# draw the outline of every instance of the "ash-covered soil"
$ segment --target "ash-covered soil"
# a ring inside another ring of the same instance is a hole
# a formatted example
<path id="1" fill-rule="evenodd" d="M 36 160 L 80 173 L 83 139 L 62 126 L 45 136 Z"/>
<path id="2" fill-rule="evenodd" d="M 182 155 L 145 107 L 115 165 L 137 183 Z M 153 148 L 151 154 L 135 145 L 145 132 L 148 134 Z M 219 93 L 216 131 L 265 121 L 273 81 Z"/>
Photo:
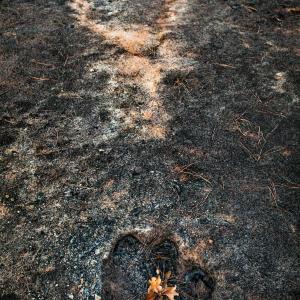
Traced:
<path id="1" fill-rule="evenodd" d="M 180 296 L 174 299 L 300 299 L 299 224 L 299 127 L 300 57 L 299 1 L 221 0 L 51 0 L 1 0 L 0 5 L 0 249 L 0 299 L 55 299 L 136 300 L 145 298 L 149 278 L 155 275 L 156 267 L 172 271 L 171 284 L 176 285 Z"/>

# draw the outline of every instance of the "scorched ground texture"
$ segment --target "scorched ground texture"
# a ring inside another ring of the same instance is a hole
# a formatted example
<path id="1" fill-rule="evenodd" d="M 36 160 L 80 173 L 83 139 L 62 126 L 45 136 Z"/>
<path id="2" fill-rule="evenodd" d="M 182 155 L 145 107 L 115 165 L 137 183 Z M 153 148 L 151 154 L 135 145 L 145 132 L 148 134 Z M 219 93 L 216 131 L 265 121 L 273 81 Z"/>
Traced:
<path id="1" fill-rule="evenodd" d="M 299 299 L 299 217 L 298 134 L 300 76 L 299 61 L 299 10 L 296 1 L 154 0 L 97 0 L 49 1 L 1 0 L 0 5 L 0 164 L 1 171 L 0 192 L 0 291 L 1 299 L 144 299 L 147 289 L 147 280 L 154 275 L 156 266 L 173 270 L 172 282 L 183 299 Z"/>

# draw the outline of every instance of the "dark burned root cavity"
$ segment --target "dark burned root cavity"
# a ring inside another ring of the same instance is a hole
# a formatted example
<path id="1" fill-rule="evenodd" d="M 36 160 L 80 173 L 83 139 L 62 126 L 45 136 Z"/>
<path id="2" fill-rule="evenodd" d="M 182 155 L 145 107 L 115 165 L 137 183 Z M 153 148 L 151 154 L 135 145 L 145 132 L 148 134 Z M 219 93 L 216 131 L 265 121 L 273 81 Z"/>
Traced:
<path id="1" fill-rule="evenodd" d="M 182 258 L 175 242 L 170 239 L 160 239 L 143 242 L 131 233 L 122 237 L 117 241 L 103 267 L 103 291 L 102 295 L 104 300 L 115 300 L 120 299 L 129 300 L 144 299 L 147 291 L 148 281 L 151 277 L 156 275 L 156 270 L 159 269 L 161 273 L 171 272 L 171 277 L 169 282 L 172 286 L 176 285 L 179 295 L 175 300 L 202 299 L 211 299 L 212 293 L 214 289 L 214 281 L 207 271 L 203 270 L 200 266 L 188 264 Z"/>

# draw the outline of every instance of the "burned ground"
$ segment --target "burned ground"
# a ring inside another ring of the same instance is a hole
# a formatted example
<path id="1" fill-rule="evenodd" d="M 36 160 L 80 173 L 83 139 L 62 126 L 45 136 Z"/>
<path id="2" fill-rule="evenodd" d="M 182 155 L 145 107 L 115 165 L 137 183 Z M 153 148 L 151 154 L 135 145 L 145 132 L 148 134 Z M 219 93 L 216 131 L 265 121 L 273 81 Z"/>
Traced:
<path id="1" fill-rule="evenodd" d="M 140 299 L 147 290 L 147 280 L 154 272 L 159 244 L 174 275 L 181 299 L 299 299 L 299 225 L 298 176 L 299 62 L 299 9 L 294 1 L 157 0 L 123 1 L 94 0 L 50 1 L 1 0 L 0 5 L 0 166 L 1 170 L 0 193 L 0 291 L 1 299 L 97 299 Z M 194 281 L 203 286 L 201 295 L 191 294 L 189 284 Z"/>

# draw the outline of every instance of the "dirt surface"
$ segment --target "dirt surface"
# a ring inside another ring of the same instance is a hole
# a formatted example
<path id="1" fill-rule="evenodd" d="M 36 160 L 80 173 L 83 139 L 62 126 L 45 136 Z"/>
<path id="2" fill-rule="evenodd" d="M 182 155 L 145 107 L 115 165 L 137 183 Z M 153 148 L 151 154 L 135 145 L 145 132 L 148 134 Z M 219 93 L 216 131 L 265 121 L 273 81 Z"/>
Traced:
<path id="1" fill-rule="evenodd" d="M 51 1 L 1 0 L 0 5 L 0 242 L 0 299 L 62 299 L 129 300 L 144 299 L 150 277 L 154 275 L 157 268 L 172 270 L 171 284 L 176 285 L 180 296 L 174 299 L 300 299 L 299 226 L 299 163 L 297 159 L 299 135 L 300 49 L 299 5 L 298 1 L 152 0 L 93 0 Z"/>

